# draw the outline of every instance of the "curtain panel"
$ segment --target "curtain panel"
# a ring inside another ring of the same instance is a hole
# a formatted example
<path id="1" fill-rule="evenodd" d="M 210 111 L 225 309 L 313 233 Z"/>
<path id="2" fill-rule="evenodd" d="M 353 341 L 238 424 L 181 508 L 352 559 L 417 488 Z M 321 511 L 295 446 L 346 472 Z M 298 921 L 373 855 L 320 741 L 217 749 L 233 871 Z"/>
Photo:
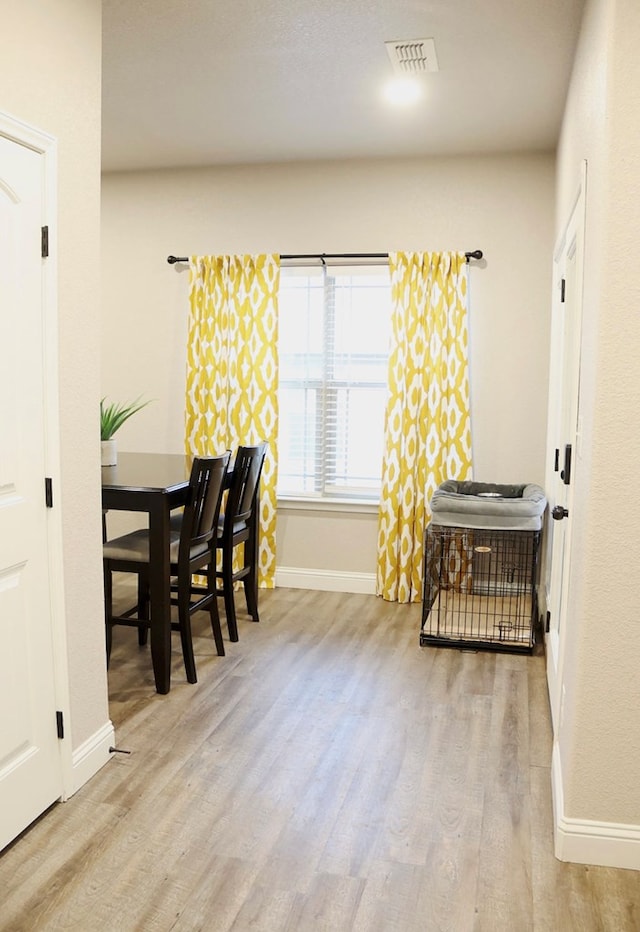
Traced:
<path id="1" fill-rule="evenodd" d="M 385 446 L 378 528 L 378 550 L 376 592 L 386 600 L 406 603 L 422 600 L 424 532 L 430 519 L 429 501 L 437 486 L 446 479 L 472 479 L 472 461 L 468 361 L 467 293 L 468 275 L 464 253 L 389 253 L 392 296 L 392 340 L 389 364 L 389 392 L 385 421 Z"/>
<path id="2" fill-rule="evenodd" d="M 277 350 L 280 264 L 278 255 L 190 257 L 190 311 L 187 357 L 185 444 L 188 455 L 217 455 L 227 449 L 234 451 L 240 445 L 251 445 L 265 439 L 269 445 L 262 473 L 260 506 L 259 585 L 273 589 L 275 582 L 275 552 L 278 405 L 277 398 L 278 359 Z"/>

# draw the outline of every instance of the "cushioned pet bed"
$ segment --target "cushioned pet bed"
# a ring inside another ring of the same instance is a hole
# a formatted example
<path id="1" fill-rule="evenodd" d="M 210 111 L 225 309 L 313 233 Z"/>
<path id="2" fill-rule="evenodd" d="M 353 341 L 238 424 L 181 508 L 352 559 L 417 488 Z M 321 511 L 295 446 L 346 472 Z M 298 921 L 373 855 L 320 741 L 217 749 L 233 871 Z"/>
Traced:
<path id="1" fill-rule="evenodd" d="M 506 530 L 540 530 L 546 503 L 545 495 L 542 488 L 534 484 L 504 485 L 466 481 L 447 480 L 440 485 L 431 498 L 432 523 L 443 526 Z"/>

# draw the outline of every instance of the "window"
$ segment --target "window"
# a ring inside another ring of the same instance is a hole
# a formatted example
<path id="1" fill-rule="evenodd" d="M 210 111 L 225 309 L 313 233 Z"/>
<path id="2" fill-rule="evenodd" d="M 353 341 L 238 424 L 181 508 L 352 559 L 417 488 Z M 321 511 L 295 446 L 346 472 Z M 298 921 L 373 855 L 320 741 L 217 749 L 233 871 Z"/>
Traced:
<path id="1" fill-rule="evenodd" d="M 279 430 L 278 495 L 301 498 L 346 498 L 377 501 L 380 495 L 391 310 L 390 275 L 386 266 L 362 267 L 282 268 L 279 298 Z"/>

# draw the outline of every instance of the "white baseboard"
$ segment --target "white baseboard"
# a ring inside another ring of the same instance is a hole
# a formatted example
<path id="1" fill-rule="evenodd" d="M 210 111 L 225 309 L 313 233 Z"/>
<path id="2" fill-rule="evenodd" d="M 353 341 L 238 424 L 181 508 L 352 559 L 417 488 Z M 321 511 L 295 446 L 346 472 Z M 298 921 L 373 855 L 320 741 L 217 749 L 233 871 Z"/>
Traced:
<path id="1" fill-rule="evenodd" d="M 634 870 L 640 870 L 640 825 L 601 822 L 571 818 L 564 815 L 564 806 L 561 762 L 557 741 L 553 748 L 552 767 L 552 783 L 555 855 L 559 860 L 577 863 Z"/>
<path id="2" fill-rule="evenodd" d="M 292 588 L 365 594 L 375 594 L 376 574 L 345 572 L 334 570 L 321 570 L 282 566 L 276 568 L 276 574 L 275 583 L 277 587 Z"/>
<path id="3" fill-rule="evenodd" d="M 113 724 L 110 720 L 72 752 L 72 780 L 71 795 L 78 791 L 112 756 L 109 752 L 109 748 L 115 744 L 115 736 Z"/>

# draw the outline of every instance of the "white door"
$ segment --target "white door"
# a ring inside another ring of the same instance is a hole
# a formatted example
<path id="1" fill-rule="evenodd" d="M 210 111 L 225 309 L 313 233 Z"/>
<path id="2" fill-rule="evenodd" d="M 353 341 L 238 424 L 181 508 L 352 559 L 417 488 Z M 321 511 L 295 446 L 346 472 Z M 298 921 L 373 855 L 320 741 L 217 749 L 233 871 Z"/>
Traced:
<path id="1" fill-rule="evenodd" d="M 62 769 L 56 714 L 45 477 L 45 368 L 43 276 L 41 241 L 44 207 L 44 155 L 0 135 L 0 850 L 62 794 Z"/>
<path id="2" fill-rule="evenodd" d="M 585 167 L 577 199 L 567 224 L 565 234 L 556 252 L 554 266 L 554 299 L 553 306 L 547 475 L 550 514 L 547 529 L 547 589 L 548 629 L 546 641 L 547 673 L 554 732 L 558 732 L 562 710 L 562 669 L 566 611 L 568 595 L 568 570 L 570 561 L 572 497 L 578 453 L 580 346 L 582 307 L 582 276 L 586 169 Z"/>

